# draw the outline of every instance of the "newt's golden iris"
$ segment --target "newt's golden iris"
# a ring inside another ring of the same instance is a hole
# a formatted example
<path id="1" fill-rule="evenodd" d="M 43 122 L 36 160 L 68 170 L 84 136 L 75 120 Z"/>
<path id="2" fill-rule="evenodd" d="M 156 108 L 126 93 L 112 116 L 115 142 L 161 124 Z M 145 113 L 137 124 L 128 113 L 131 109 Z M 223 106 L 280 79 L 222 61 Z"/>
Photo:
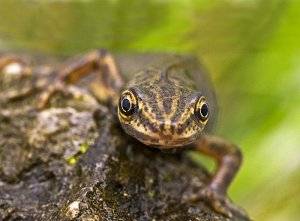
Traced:
<path id="1" fill-rule="evenodd" d="M 195 114 L 202 124 L 206 124 L 207 120 L 208 122 L 209 113 L 209 109 L 208 104 L 205 97 L 203 96 L 201 96 L 198 101 L 195 107 Z"/>
<path id="2" fill-rule="evenodd" d="M 123 117 L 121 118 L 126 119 L 128 120 L 134 113 L 137 107 L 137 101 L 135 96 L 131 91 L 127 90 L 128 91 L 123 92 L 119 102 L 119 114 Z"/>

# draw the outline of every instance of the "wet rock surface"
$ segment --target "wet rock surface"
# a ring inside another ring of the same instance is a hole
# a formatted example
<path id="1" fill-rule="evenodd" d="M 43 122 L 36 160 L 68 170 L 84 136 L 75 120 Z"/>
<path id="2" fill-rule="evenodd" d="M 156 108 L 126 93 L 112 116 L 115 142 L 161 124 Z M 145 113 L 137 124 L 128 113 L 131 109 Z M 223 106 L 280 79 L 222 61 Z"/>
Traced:
<path id="1" fill-rule="evenodd" d="M 67 91 L 74 90 L 73 86 L 66 88 L 66 92 L 59 92 L 52 98 L 48 107 L 39 111 L 35 107 L 38 92 L 33 93 L 21 99 L 7 103 L 3 98 L 0 102 L 0 220 L 173 220 L 248 220 L 247 218 L 239 217 L 234 214 L 233 218 L 229 219 L 212 211 L 203 201 L 196 204 L 182 203 L 182 195 L 191 191 L 202 188 L 209 178 L 208 173 L 201 167 L 190 161 L 185 152 L 178 154 L 167 154 L 155 149 L 149 148 L 125 135 L 112 112 L 105 106 L 99 104 L 89 96 L 88 91 L 75 88 L 85 96 L 75 98 Z M 29 84 L 33 80 L 31 76 L 6 75 L 2 73 L 0 77 L 0 98 L 13 88 L 19 88 Z M 128 56 L 123 64 L 128 67 Z M 39 71 L 43 71 L 41 66 Z"/>

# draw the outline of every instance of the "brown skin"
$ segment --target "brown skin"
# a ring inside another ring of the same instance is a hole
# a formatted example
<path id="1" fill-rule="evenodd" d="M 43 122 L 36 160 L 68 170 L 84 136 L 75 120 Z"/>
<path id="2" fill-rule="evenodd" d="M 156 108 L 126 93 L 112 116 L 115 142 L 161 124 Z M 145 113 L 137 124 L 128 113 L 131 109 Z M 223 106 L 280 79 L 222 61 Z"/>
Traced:
<path id="1" fill-rule="evenodd" d="M 154 146 L 161 149 L 174 148 L 191 145 L 198 151 L 215 159 L 218 165 L 217 170 L 209 183 L 200 192 L 183 197 L 184 201 L 193 202 L 204 200 L 216 211 L 230 217 L 232 212 L 239 213 L 246 216 L 245 212 L 231 203 L 226 196 L 228 187 L 241 165 L 242 157 L 241 153 L 236 146 L 222 139 L 207 134 L 206 130 L 213 121 L 216 107 L 213 91 L 201 77 L 204 73 L 199 68 L 199 64 L 192 57 L 174 56 L 170 59 L 163 60 L 160 64 L 155 64 L 144 68 L 130 81 L 126 84 L 112 55 L 103 50 L 97 50 L 88 54 L 59 70 L 56 78 L 51 83 L 43 81 L 37 82 L 31 89 L 43 89 L 37 104 L 38 108 L 44 108 L 51 96 L 58 90 L 62 90 L 66 84 L 72 84 L 82 77 L 92 72 L 97 72 L 100 79 L 99 85 L 93 88 L 94 94 L 99 95 L 98 100 L 118 106 L 118 114 L 119 120 L 125 132 L 147 145 Z M 22 72 L 30 70 L 17 56 L 2 56 L 0 60 L 0 71 L 12 63 L 18 63 L 23 66 Z M 11 92 L 7 98 L 11 99 L 25 95 L 32 90 L 27 88 L 20 92 Z"/>

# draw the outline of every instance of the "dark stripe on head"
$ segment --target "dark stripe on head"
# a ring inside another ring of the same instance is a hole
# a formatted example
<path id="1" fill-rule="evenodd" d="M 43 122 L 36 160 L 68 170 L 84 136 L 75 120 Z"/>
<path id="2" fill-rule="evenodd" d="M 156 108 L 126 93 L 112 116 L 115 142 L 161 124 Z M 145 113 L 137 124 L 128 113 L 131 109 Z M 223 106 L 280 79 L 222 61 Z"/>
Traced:
<path id="1" fill-rule="evenodd" d="M 177 131 L 176 131 L 179 135 L 186 131 L 187 127 L 189 127 L 191 123 L 191 120 L 193 120 L 189 118 L 180 126 L 178 126 Z"/>
<path id="2" fill-rule="evenodd" d="M 158 127 L 156 126 L 159 126 L 154 124 L 156 123 L 152 123 L 154 122 L 143 114 L 139 114 L 138 122 L 143 125 L 146 130 L 146 128 L 148 129 L 155 133 L 159 132 L 158 131 Z"/>
<path id="3" fill-rule="evenodd" d="M 159 126 L 161 132 L 163 132 L 165 127 L 165 124 L 163 123 L 162 122 Z"/>
<path id="4" fill-rule="evenodd" d="M 166 114 L 170 114 L 172 110 L 172 106 L 174 101 L 176 98 L 176 87 L 174 83 L 169 81 L 167 83 L 164 79 L 160 79 L 156 81 L 155 80 L 154 85 L 160 85 L 160 86 L 156 91 L 156 98 L 157 102 L 164 102 L 160 105 L 163 106 L 163 110 Z M 162 98 L 164 99 L 161 99 Z"/>
<path id="5" fill-rule="evenodd" d="M 173 125 L 174 125 L 180 120 L 185 109 L 186 104 L 185 102 L 186 96 L 187 95 L 184 94 L 180 95 L 180 96 L 178 100 L 178 104 L 176 106 L 176 110 L 171 120 L 172 124 Z"/>

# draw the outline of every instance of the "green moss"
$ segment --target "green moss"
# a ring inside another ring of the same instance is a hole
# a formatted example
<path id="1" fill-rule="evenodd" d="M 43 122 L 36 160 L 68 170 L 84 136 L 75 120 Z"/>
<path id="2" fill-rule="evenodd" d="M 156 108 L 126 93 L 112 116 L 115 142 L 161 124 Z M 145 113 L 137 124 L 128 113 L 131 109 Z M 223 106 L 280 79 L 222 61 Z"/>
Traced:
<path id="1" fill-rule="evenodd" d="M 72 166 L 76 163 L 77 159 L 74 157 L 71 158 L 67 161 L 69 165 L 73 165 Z"/>
<path id="2" fill-rule="evenodd" d="M 81 145 L 80 150 L 81 154 L 83 154 L 87 151 L 88 147 L 88 144 L 86 143 Z"/>
<path id="3" fill-rule="evenodd" d="M 80 157 L 81 156 L 87 151 L 89 146 L 88 144 L 90 143 L 90 144 L 94 143 L 94 140 L 92 141 L 93 140 L 86 142 L 88 143 L 83 143 L 80 147 L 80 151 L 73 156 L 68 159 L 67 161 L 69 165 L 75 165 L 78 160 Z"/>
<path id="4" fill-rule="evenodd" d="M 151 179 L 148 179 L 148 182 L 151 186 L 154 182 L 154 179 L 153 178 L 149 178 Z"/>
<path id="5" fill-rule="evenodd" d="M 150 198 L 153 198 L 155 195 L 155 191 L 153 190 L 148 190 L 148 192 L 147 193 Z"/>

